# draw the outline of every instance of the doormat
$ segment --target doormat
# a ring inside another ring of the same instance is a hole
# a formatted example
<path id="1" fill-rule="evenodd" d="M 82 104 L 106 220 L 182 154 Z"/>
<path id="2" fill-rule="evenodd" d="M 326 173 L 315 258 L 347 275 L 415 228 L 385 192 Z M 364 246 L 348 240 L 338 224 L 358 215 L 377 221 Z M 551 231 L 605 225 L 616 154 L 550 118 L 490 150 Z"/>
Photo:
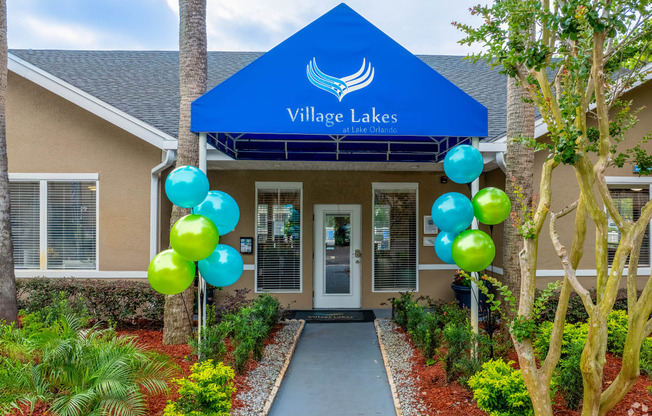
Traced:
<path id="1" fill-rule="evenodd" d="M 340 323 L 345 322 L 372 322 L 376 319 L 373 310 L 328 310 L 294 310 L 288 311 L 288 319 L 302 319 L 310 323 L 315 323 L 336 322 Z"/>

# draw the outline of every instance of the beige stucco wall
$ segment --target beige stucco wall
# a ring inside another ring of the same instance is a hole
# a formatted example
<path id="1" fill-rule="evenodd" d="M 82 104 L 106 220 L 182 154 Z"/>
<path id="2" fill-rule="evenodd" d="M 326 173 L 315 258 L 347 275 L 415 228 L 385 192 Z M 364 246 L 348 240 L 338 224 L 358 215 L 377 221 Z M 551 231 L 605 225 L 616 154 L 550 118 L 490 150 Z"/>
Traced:
<path id="1" fill-rule="evenodd" d="M 284 305 L 291 304 L 291 308 L 312 308 L 313 274 L 313 210 L 315 204 L 360 204 L 362 212 L 362 308 L 376 308 L 396 293 L 372 292 L 372 182 L 418 182 L 418 262 L 422 265 L 440 264 L 433 247 L 423 247 L 423 215 L 430 215 L 432 202 L 443 193 L 455 191 L 470 195 L 467 185 L 458 185 L 449 180 L 447 184 L 439 184 L 442 173 L 424 172 L 353 172 L 331 171 L 236 171 L 210 171 L 211 189 L 219 189 L 232 195 L 238 202 L 241 212 L 240 222 L 234 231 L 221 238 L 221 242 L 239 248 L 239 237 L 255 237 L 255 181 L 290 182 L 303 182 L 303 292 L 290 294 L 274 293 Z M 419 294 L 449 300 L 454 297 L 450 286 L 453 276 L 453 270 L 422 270 L 418 272 L 419 284 Z M 243 277 L 233 286 L 226 288 L 227 292 L 246 287 L 255 288 L 254 271 L 245 271 Z M 255 254 L 243 255 L 245 264 L 254 265 Z M 485 175 L 482 175 L 481 186 L 485 186 Z M 500 230 L 494 230 L 494 235 L 500 234 Z"/>
<path id="2" fill-rule="evenodd" d="M 643 135 L 652 133 L 652 82 L 647 83 L 633 90 L 624 96 L 624 100 L 634 100 L 633 108 L 646 107 L 638 114 L 639 123 L 628 132 L 628 139 L 619 145 L 619 151 L 635 146 Z M 558 211 L 577 200 L 579 195 L 579 188 L 572 166 L 561 165 L 553 171 L 552 180 L 553 197 L 551 203 L 551 210 Z M 559 259 L 555 252 L 549 237 L 549 222 L 546 221 L 540 238 L 538 266 L 538 270 L 557 270 L 561 269 Z M 595 226 L 590 220 L 587 224 L 586 241 L 584 247 L 584 254 L 578 269 L 595 270 Z M 558 228 L 561 240 L 570 249 L 573 233 L 574 215 L 570 215 L 558 220 Z M 633 165 L 627 164 L 623 168 L 609 167 L 606 172 L 606 176 L 639 177 L 633 171 Z M 547 156 L 547 150 L 536 153 L 535 162 L 535 189 L 538 190 L 542 166 Z M 549 282 L 560 278 L 551 278 L 538 279 L 538 287 L 543 287 Z M 594 286 L 594 279 L 588 277 L 579 279 L 589 286 Z M 652 153 L 652 143 L 646 143 L 645 148 Z M 639 284 L 648 279 L 641 276 Z"/>
<path id="3" fill-rule="evenodd" d="M 11 72 L 9 76 L 6 108 L 9 173 L 99 173 L 99 256 L 99 271 L 145 271 L 149 262 L 149 222 L 151 169 L 161 161 L 161 151 L 153 146 L 41 87 Z"/>

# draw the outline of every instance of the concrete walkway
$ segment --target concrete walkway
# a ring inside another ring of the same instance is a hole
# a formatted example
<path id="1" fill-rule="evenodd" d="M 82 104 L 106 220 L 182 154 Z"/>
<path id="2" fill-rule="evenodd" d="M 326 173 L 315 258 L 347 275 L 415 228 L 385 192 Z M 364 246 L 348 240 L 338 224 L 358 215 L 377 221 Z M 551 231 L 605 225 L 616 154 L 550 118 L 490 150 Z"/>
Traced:
<path id="1" fill-rule="evenodd" d="M 305 325 L 286 375 L 269 415 L 274 416 L 395 416 L 395 411 L 373 323 L 310 323 Z"/>

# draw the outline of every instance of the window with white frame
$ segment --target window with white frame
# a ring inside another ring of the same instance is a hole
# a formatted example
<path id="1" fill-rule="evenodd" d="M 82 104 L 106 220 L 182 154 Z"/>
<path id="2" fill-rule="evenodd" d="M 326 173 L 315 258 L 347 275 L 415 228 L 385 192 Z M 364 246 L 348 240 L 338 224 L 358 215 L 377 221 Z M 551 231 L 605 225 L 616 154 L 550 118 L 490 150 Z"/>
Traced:
<path id="1" fill-rule="evenodd" d="M 256 235 L 256 291 L 297 292 L 301 290 L 301 226 L 302 196 L 301 183 L 257 183 Z"/>
<path id="2" fill-rule="evenodd" d="M 627 220 L 636 221 L 640 218 L 641 211 L 644 206 L 650 199 L 650 184 L 642 184 L 640 185 L 610 185 L 609 190 L 616 206 L 623 219 Z M 609 217 L 608 228 L 608 259 L 610 266 L 612 262 L 620 241 L 620 233 L 614 222 Z M 650 227 L 648 226 L 643 238 L 641 246 L 639 261 L 639 266 L 650 266 L 650 237 L 649 233 Z"/>
<path id="3" fill-rule="evenodd" d="M 97 230 L 98 226 L 97 205 L 97 182 L 96 175 L 89 175 L 76 180 L 68 175 L 51 175 L 53 178 L 41 179 L 33 175 L 10 175 L 10 189 L 12 234 L 14 246 L 14 261 L 16 269 L 49 270 L 97 270 Z"/>
<path id="4" fill-rule="evenodd" d="M 398 184 L 373 184 L 373 291 L 394 291 L 417 290 L 417 222 L 418 184 L 400 183 Z"/>

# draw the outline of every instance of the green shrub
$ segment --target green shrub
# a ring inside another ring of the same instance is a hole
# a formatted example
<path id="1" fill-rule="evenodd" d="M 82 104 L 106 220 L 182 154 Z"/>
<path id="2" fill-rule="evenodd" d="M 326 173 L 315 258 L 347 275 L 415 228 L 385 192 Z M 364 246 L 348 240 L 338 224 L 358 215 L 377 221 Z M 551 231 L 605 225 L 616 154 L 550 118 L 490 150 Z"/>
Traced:
<path id="1" fill-rule="evenodd" d="M 640 369 L 643 373 L 648 375 L 649 378 L 652 378 L 652 338 L 647 338 L 643 341 L 640 356 Z"/>
<path id="2" fill-rule="evenodd" d="M 444 328 L 443 333 L 443 337 L 448 349 L 443 359 L 447 382 L 458 380 L 464 385 L 468 379 L 479 371 L 483 363 L 488 360 L 490 340 L 485 335 L 476 335 L 473 331 L 468 319 L 464 324 L 460 325 L 453 322 L 448 323 Z M 472 345 L 477 345 L 476 355 L 472 352 Z"/>
<path id="3" fill-rule="evenodd" d="M 424 311 L 415 328 L 410 333 L 416 346 L 422 351 L 426 359 L 432 358 L 435 354 L 441 342 L 441 330 L 439 327 L 440 323 L 438 315 L 433 314 L 429 312 Z"/>
<path id="4" fill-rule="evenodd" d="M 227 327 L 232 340 L 232 344 L 234 348 L 234 367 L 237 372 L 241 373 L 245 371 L 247 362 L 252 358 L 258 361 L 263 357 L 264 342 L 271 332 L 274 326 L 277 322 L 280 314 L 280 305 L 277 299 L 269 295 L 265 294 L 256 299 L 250 306 L 241 308 L 237 313 L 225 316 L 222 323 Z"/>
<path id="5" fill-rule="evenodd" d="M 21 311 L 21 325 L 24 331 L 31 333 L 37 332 L 42 329 L 51 326 L 58 321 L 69 315 L 74 315 L 79 319 L 81 327 L 85 327 L 89 324 L 90 318 L 87 309 L 82 299 L 78 298 L 68 301 L 68 296 L 63 292 L 59 292 L 58 294 L 51 296 L 50 302 L 40 309 L 26 315 L 24 310 Z"/>
<path id="6" fill-rule="evenodd" d="M 566 322 L 575 324 L 576 323 L 586 322 L 588 319 L 588 314 L 585 309 L 582 300 L 574 291 L 570 296 L 566 317 Z M 559 298 L 559 292 L 557 292 L 552 296 L 543 304 L 540 312 L 537 316 L 538 322 L 549 321 L 553 321 L 555 316 L 556 311 Z M 627 311 L 627 290 L 623 288 L 618 291 L 616 300 L 614 304 L 613 310 L 620 310 Z M 590 292 L 592 298 L 595 302 L 596 296 L 596 292 L 593 288 Z"/>
<path id="7" fill-rule="evenodd" d="M 207 326 L 201 330 L 201 342 L 198 341 L 197 337 L 188 337 L 188 343 L 192 349 L 192 354 L 197 357 L 199 362 L 209 360 L 222 361 L 226 353 L 226 348 L 225 339 L 230 331 L 230 328 L 227 322 L 222 322 L 217 325 Z"/>
<path id="8" fill-rule="evenodd" d="M 394 298 L 391 299 L 392 303 L 393 319 L 396 323 L 398 325 L 405 330 L 407 330 L 408 317 L 407 315 L 408 309 L 408 305 L 414 304 L 413 297 L 413 292 L 399 292 L 400 296 L 398 299 Z"/>
<path id="9" fill-rule="evenodd" d="M 229 416 L 232 405 L 232 395 L 235 391 L 233 383 L 234 373 L 231 368 L 220 363 L 214 364 L 213 359 L 193 364 L 190 375 L 186 378 L 174 380 L 179 386 L 180 398 L 175 402 L 169 401 L 164 411 L 164 416 L 183 416 L 188 415 L 197 416 L 201 415 L 212 416 Z"/>
<path id="10" fill-rule="evenodd" d="M 28 314 L 38 311 L 44 307 L 52 304 L 53 300 L 52 293 L 64 293 L 69 302 L 80 300 L 87 311 L 92 321 L 110 321 L 120 324 L 130 324 L 138 320 L 144 319 L 162 325 L 165 297 L 153 290 L 147 282 L 143 282 L 119 280 L 75 279 L 71 278 L 57 279 L 36 278 L 34 279 L 17 279 L 16 283 L 19 302 L 19 308 Z"/>
<path id="11" fill-rule="evenodd" d="M 583 393 L 583 380 L 580 365 L 582 352 L 584 344 L 577 341 L 569 346 L 567 354 L 558 364 L 556 379 L 556 384 L 560 386 L 561 394 L 565 399 L 567 407 L 574 410 L 579 408 Z"/>
<path id="12" fill-rule="evenodd" d="M 628 316 L 626 312 L 622 310 L 614 310 L 609 314 L 607 323 L 608 327 L 608 334 L 607 347 L 608 351 L 620 356 L 622 356 L 628 329 Z"/>
<path id="13" fill-rule="evenodd" d="M 30 333 L 12 326 L 3 326 L 0 332 L 0 392 L 0 412 L 5 412 L 21 403 L 28 403 L 33 407 L 37 401 L 48 402 L 50 414 L 61 416 L 81 416 L 93 414 L 123 414 L 146 415 L 145 393 L 157 394 L 167 390 L 166 378 L 171 374 L 171 363 L 165 357 L 149 352 L 138 346 L 135 338 L 117 336 L 113 328 L 101 329 L 96 325 L 89 329 L 83 329 L 80 321 L 75 315 L 67 315 L 48 326 L 37 329 Z"/>
<path id="14" fill-rule="evenodd" d="M 509 365 L 513 362 L 506 363 L 501 360 L 493 360 L 482 364 L 482 370 L 469 379 L 468 384 L 473 392 L 473 396 L 477 403 L 479 408 L 487 412 L 492 416 L 527 416 L 534 415 L 533 407 L 520 370 L 515 370 Z"/>

